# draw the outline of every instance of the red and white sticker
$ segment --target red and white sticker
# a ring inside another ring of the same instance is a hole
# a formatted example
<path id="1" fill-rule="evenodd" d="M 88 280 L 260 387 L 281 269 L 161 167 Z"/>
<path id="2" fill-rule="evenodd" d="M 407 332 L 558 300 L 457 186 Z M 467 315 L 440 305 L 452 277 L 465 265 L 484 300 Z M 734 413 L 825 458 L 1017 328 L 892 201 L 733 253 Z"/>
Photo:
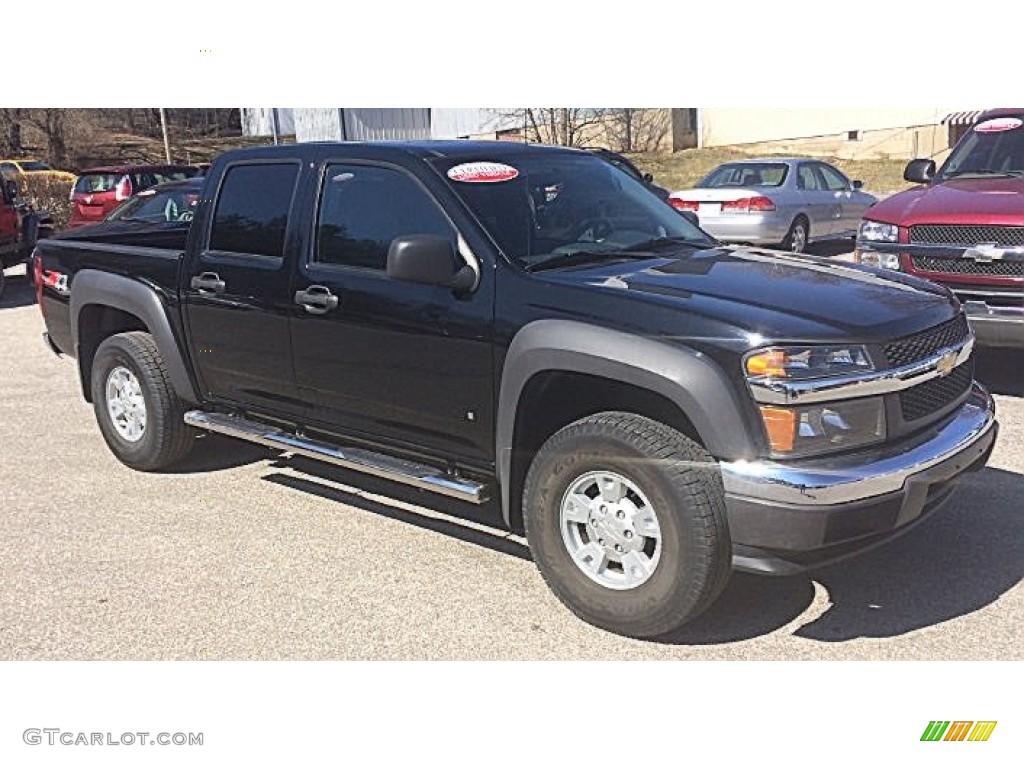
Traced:
<path id="1" fill-rule="evenodd" d="M 1013 117 L 1007 117 L 1005 118 L 999 118 L 988 120 L 979 124 L 974 127 L 974 132 L 985 133 L 991 133 L 1007 131 L 1019 128 L 1024 124 L 1024 120 Z"/>
<path id="2" fill-rule="evenodd" d="M 454 181 L 469 183 L 490 183 L 503 182 L 516 178 L 519 174 L 518 169 L 505 164 L 493 162 L 471 162 L 454 166 L 447 171 L 447 176 Z"/>

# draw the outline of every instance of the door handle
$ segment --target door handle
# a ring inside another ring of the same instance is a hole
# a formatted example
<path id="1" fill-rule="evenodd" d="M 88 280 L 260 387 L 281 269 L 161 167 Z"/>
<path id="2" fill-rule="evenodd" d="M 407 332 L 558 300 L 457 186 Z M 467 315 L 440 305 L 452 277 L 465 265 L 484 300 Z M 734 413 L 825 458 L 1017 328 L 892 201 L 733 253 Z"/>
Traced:
<path id="1" fill-rule="evenodd" d="M 192 278 L 190 284 L 192 288 L 206 294 L 218 294 L 223 293 L 226 289 L 226 284 L 216 273 L 210 272 L 205 272 Z"/>
<path id="2" fill-rule="evenodd" d="M 304 290 L 296 291 L 294 298 L 295 302 L 303 307 L 308 313 L 321 315 L 337 308 L 339 304 L 339 297 L 331 293 L 328 287 L 320 285 L 313 285 Z"/>

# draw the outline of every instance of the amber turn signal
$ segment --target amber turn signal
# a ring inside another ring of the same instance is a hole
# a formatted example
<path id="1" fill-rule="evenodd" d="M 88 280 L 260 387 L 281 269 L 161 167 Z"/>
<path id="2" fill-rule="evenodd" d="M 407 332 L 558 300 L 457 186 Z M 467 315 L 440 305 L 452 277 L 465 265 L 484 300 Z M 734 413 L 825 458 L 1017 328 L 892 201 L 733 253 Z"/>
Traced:
<path id="1" fill-rule="evenodd" d="M 745 365 L 747 374 L 754 377 L 766 376 L 783 378 L 787 376 L 785 367 L 786 361 L 786 354 L 784 350 L 775 349 L 765 351 L 747 358 Z"/>
<path id="2" fill-rule="evenodd" d="M 760 406 L 760 412 L 770 446 L 773 452 L 785 453 L 793 451 L 796 430 L 796 411 L 788 409 L 765 406 Z"/>

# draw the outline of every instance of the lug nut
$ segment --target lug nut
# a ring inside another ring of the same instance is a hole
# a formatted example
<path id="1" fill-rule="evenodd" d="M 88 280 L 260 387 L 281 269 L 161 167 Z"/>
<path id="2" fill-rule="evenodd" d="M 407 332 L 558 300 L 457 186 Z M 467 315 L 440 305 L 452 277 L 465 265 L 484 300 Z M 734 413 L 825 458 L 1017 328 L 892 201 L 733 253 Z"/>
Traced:
<path id="1" fill-rule="evenodd" d="M 629 539 L 633 538 L 633 532 L 628 530 L 624 532 L 624 534 L 625 538 Z"/>
<path id="2" fill-rule="evenodd" d="M 616 544 L 615 547 L 616 552 L 621 553 L 623 552 L 623 548 L 620 544 Z"/>
<path id="3" fill-rule="evenodd" d="M 600 538 L 598 540 L 599 545 L 604 546 L 605 544 L 605 543 L 604 539 Z"/>
<path id="4" fill-rule="evenodd" d="M 616 517 L 619 519 L 624 519 L 625 515 L 624 511 L 620 510 L 616 513 Z"/>
<path id="5" fill-rule="evenodd" d="M 601 505 L 600 507 L 600 511 L 602 514 L 606 514 L 607 512 L 608 511 L 606 506 L 605 505 Z"/>

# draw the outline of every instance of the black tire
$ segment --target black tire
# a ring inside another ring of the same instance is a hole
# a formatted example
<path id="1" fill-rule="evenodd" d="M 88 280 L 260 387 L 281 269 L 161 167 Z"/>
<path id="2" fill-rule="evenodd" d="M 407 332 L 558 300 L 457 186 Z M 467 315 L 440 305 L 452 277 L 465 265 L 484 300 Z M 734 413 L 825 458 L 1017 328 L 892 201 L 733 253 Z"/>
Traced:
<path id="1" fill-rule="evenodd" d="M 4 266 L 0 265 L 0 296 L 1 298 L 6 287 L 6 278 L 3 271 L 3 267 Z"/>
<path id="2" fill-rule="evenodd" d="M 571 611 L 588 623 L 619 634 L 641 638 L 653 638 L 672 633 L 707 609 L 723 590 L 731 574 L 731 552 L 721 476 L 715 461 L 699 444 L 662 423 L 630 413 L 605 412 L 574 422 L 553 435 L 536 454 L 529 470 L 523 494 L 524 526 L 533 558 L 549 587 Z M 562 500 L 570 486 L 589 472 L 615 472 L 639 487 L 655 511 L 660 529 L 660 557 L 646 581 L 626 590 L 605 586 L 584 573 L 572 558 L 564 538 L 560 518 Z"/>
<path id="3" fill-rule="evenodd" d="M 781 245 L 783 250 L 799 253 L 805 252 L 809 236 L 809 221 L 802 215 L 796 217 L 791 225 L 789 230 Z M 800 230 L 802 230 L 802 236 L 800 236 Z"/>
<path id="4" fill-rule="evenodd" d="M 193 444 L 198 431 L 184 424 L 183 416 L 188 407 L 177 396 L 170 381 L 165 365 L 150 334 L 136 331 L 113 335 L 101 342 L 93 360 L 91 374 L 91 390 L 95 415 L 106 443 L 121 462 L 135 469 L 149 471 L 164 469 L 173 465 L 186 456 Z M 119 434 L 107 405 L 106 385 L 109 375 L 118 367 L 127 368 L 139 383 L 146 409 L 144 430 L 141 438 L 131 441 Z"/>

